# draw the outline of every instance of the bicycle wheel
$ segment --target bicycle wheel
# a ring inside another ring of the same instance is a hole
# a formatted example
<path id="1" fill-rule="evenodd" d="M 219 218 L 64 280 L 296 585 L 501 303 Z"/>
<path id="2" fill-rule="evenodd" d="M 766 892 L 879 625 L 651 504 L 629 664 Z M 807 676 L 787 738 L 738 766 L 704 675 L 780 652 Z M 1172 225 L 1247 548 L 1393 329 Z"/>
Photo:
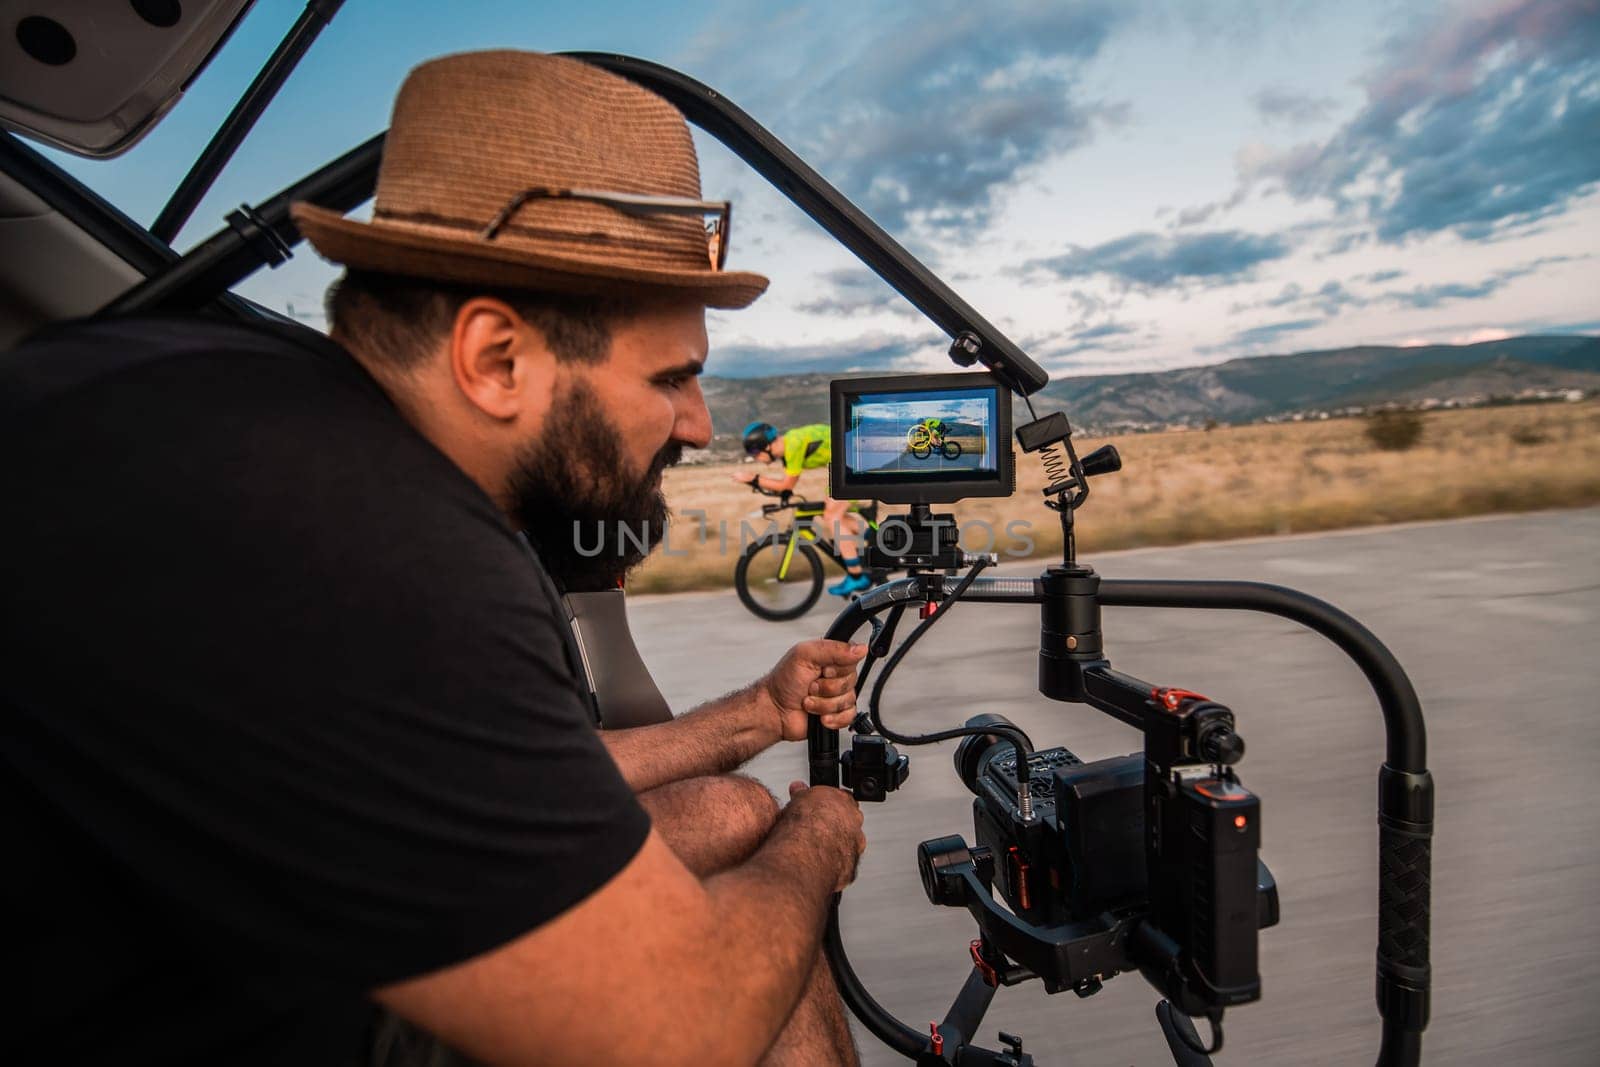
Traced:
<path id="1" fill-rule="evenodd" d="M 941 450 L 944 459 L 952 461 L 958 459 L 962 453 L 962 448 L 958 442 L 951 440 L 947 440 L 942 443 Z"/>
<path id="2" fill-rule="evenodd" d="M 772 621 L 780 621 L 798 618 L 814 606 L 821 595 L 824 573 L 817 551 L 808 543 L 795 541 L 790 552 L 791 534 L 773 534 L 749 546 L 737 562 L 734 578 L 735 588 L 741 602 L 758 617 Z"/>
<path id="3" fill-rule="evenodd" d="M 927 445 L 911 448 L 911 453 L 913 457 L 919 460 L 926 460 L 931 454 L 931 448 Z"/>

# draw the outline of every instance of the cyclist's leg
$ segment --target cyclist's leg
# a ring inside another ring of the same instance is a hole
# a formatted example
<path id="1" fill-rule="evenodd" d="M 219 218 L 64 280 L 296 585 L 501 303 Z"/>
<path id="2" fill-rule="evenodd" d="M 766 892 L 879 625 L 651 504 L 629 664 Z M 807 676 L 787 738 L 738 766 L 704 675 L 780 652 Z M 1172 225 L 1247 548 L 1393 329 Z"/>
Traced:
<path id="1" fill-rule="evenodd" d="M 848 573 L 856 576 L 862 573 L 860 554 L 863 543 L 861 539 L 864 524 L 859 517 L 850 512 L 851 501 L 828 497 L 825 501 L 821 524 L 826 536 L 834 540 Z"/>

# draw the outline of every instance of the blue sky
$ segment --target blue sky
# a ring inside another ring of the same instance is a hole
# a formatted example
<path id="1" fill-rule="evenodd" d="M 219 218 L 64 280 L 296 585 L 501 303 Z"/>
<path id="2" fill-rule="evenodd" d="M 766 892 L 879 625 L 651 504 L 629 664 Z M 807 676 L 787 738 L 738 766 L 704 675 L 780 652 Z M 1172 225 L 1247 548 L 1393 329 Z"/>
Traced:
<path id="1" fill-rule="evenodd" d="M 348 0 L 177 242 L 181 248 L 212 231 L 228 208 L 262 198 L 384 127 L 393 94 L 410 65 L 437 54 L 486 47 L 619 51 L 672 65 L 717 88 L 781 137 L 1056 375 L 1194 365 L 1240 356 L 1354 345 L 1473 341 L 1527 332 L 1600 332 L 1600 0 L 1268 2 L 975 3 L 934 0 L 908 4 L 730 2 L 549 4 Z M 771 275 L 771 291 L 749 311 L 712 313 L 713 374 L 948 368 L 943 335 L 714 141 L 700 136 L 705 194 L 737 202 L 731 265 Z M 147 224 L 303 4 L 298 0 L 259 0 L 238 33 L 163 124 L 125 157 L 107 163 L 55 158 Z M 244 283 L 245 294 L 320 325 L 320 294 L 335 272 L 305 248 L 290 264 Z"/>

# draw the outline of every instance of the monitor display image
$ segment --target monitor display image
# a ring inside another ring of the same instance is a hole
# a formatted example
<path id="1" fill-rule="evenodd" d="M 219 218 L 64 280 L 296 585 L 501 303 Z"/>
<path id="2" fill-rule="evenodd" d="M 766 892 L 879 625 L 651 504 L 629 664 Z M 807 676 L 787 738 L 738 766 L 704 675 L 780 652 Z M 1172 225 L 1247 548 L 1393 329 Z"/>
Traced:
<path id="1" fill-rule="evenodd" d="M 1009 393 L 986 374 L 964 374 L 855 380 L 834 383 L 835 446 L 833 450 L 834 480 L 846 494 L 855 493 L 893 502 L 953 501 L 966 496 L 996 495 L 996 490 L 1010 491 Z"/>

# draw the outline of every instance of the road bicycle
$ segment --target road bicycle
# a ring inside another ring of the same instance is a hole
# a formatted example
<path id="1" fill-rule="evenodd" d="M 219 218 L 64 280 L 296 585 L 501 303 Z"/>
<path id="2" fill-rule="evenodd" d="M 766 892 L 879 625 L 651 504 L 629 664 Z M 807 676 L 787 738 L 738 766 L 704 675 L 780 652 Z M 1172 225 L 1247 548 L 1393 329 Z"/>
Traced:
<path id="1" fill-rule="evenodd" d="M 786 528 L 764 534 L 743 551 L 734 571 L 734 583 L 740 602 L 756 616 L 773 622 L 800 618 L 816 604 L 823 591 L 824 567 L 819 551 L 844 568 L 846 557 L 820 527 L 825 503 L 794 496 L 791 491 L 778 492 L 752 485 L 754 492 L 777 499 L 776 503 L 762 505 L 762 516 L 769 520 L 786 511 L 793 511 Z M 877 531 L 877 503 L 850 508 L 868 523 L 862 540 L 873 538 Z M 866 571 L 874 587 L 887 581 L 892 571 L 885 567 Z"/>

